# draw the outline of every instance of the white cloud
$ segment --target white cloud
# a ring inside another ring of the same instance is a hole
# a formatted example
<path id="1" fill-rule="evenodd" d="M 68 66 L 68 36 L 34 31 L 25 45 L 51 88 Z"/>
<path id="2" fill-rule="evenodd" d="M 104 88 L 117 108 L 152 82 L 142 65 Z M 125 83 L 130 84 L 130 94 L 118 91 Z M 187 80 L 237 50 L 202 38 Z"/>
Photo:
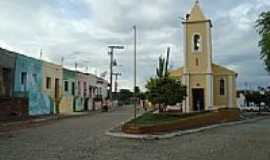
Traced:
<path id="1" fill-rule="evenodd" d="M 123 66 L 118 69 L 124 73 L 120 80 L 120 86 L 132 88 L 133 72 L 133 40 L 132 25 L 136 24 L 138 28 L 138 82 L 142 87 L 147 79 L 151 76 L 155 74 L 155 69 L 159 55 L 166 52 L 168 46 L 172 47 L 171 62 L 176 67 L 180 66 L 183 62 L 182 47 L 182 27 L 178 18 L 190 10 L 193 1 L 163 0 L 93 0 L 73 0 L 57 1 L 15 0 L 9 1 L 0 1 L 0 21 L 2 22 L 0 26 L 0 46 L 35 57 L 39 57 L 40 48 L 43 48 L 45 59 L 56 62 L 60 62 L 61 57 L 65 57 L 65 64 L 69 67 L 74 68 L 75 61 L 80 63 L 83 72 L 87 65 L 93 74 L 97 69 L 99 73 L 108 70 L 109 57 L 107 55 L 107 45 L 114 44 L 125 45 L 126 49 L 123 51 L 117 51 L 116 56 L 119 62 Z M 217 62 L 231 67 L 237 70 L 240 81 L 257 81 L 254 79 L 248 79 L 249 75 L 257 74 L 260 78 L 261 83 L 267 81 L 259 56 L 257 44 L 258 37 L 254 29 L 254 22 L 260 12 L 264 10 L 270 9 L 270 4 L 269 0 L 241 0 L 237 1 L 231 0 L 214 1 L 206 0 L 201 2 L 204 10 L 209 18 L 213 19 L 214 27 L 214 55 Z M 241 63 L 241 56 L 246 57 L 257 58 L 252 64 L 259 67 L 260 75 L 253 69 L 247 70 L 250 66 L 248 61 Z"/>

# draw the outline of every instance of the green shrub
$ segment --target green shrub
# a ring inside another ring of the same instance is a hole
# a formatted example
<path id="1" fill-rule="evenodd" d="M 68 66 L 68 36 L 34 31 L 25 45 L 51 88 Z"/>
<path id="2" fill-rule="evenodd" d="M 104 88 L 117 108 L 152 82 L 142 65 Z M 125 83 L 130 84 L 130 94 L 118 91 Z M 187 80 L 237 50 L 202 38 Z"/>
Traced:
<path id="1" fill-rule="evenodd" d="M 139 117 L 128 122 L 129 124 L 144 125 L 151 125 L 160 124 L 177 121 L 183 119 L 196 116 L 198 115 L 202 115 L 208 113 L 210 113 L 210 111 L 205 111 L 203 112 L 197 112 L 181 114 L 163 113 L 155 114 L 151 112 L 148 112 Z"/>

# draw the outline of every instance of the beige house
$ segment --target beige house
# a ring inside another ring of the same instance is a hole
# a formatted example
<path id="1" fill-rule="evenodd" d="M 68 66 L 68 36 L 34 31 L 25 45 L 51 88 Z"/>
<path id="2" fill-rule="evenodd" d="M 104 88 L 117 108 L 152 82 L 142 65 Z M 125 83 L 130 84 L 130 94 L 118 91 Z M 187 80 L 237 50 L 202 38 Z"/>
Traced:
<path id="1" fill-rule="evenodd" d="M 212 60 L 212 37 L 211 33 L 212 25 L 211 20 L 207 19 L 203 13 L 199 5 L 197 0 L 192 9 L 191 13 L 186 15 L 186 19 L 183 21 L 184 37 L 184 66 L 175 70 L 170 71 L 170 75 L 177 78 L 181 80 L 183 84 L 187 87 L 187 96 L 183 103 L 183 112 L 189 112 L 215 109 L 228 107 L 230 108 L 237 107 L 236 102 L 236 82 L 237 73 L 231 70 L 221 66 L 214 64 Z"/>
<path id="2" fill-rule="evenodd" d="M 62 96 L 62 89 L 63 73 L 63 69 L 61 65 L 57 65 L 52 63 L 46 62 L 44 60 L 43 65 L 43 83 L 42 88 L 43 92 L 47 94 L 50 98 L 51 102 L 51 113 L 59 113 L 59 108 L 58 104 L 61 100 Z"/>

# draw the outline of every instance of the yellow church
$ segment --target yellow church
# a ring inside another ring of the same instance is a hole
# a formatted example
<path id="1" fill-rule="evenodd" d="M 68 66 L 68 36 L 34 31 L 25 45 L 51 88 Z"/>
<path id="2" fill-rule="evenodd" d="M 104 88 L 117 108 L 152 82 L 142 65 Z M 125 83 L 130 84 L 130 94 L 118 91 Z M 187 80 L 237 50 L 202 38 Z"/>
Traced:
<path id="1" fill-rule="evenodd" d="M 182 103 L 182 108 L 183 112 L 190 112 L 208 110 L 215 110 L 221 108 L 236 108 L 236 83 L 237 73 L 231 70 L 221 66 L 213 63 L 212 56 L 212 35 L 211 30 L 213 26 L 210 19 L 206 18 L 199 5 L 199 1 L 196 1 L 189 15 L 188 13 L 182 23 L 183 24 L 184 52 L 184 66 L 175 70 L 170 70 L 170 76 L 174 77 L 182 81 L 182 82 L 187 88 L 187 95 L 186 99 Z"/>

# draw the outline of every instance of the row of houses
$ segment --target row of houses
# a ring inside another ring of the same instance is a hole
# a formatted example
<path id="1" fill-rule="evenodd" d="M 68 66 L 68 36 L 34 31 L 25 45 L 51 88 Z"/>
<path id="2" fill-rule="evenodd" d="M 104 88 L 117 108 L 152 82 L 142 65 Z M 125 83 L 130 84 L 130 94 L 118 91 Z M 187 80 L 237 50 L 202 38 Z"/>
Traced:
<path id="1" fill-rule="evenodd" d="M 104 100 L 107 96 L 107 92 L 108 83 L 106 80 L 89 73 L 84 73 L 64 68 L 63 66 L 30 57 L 0 48 L 0 97 L 11 97 L 26 98 L 28 103 L 27 106 L 28 115 L 32 116 L 62 113 L 66 113 L 88 111 L 98 109 L 96 103 L 98 101 Z"/>

